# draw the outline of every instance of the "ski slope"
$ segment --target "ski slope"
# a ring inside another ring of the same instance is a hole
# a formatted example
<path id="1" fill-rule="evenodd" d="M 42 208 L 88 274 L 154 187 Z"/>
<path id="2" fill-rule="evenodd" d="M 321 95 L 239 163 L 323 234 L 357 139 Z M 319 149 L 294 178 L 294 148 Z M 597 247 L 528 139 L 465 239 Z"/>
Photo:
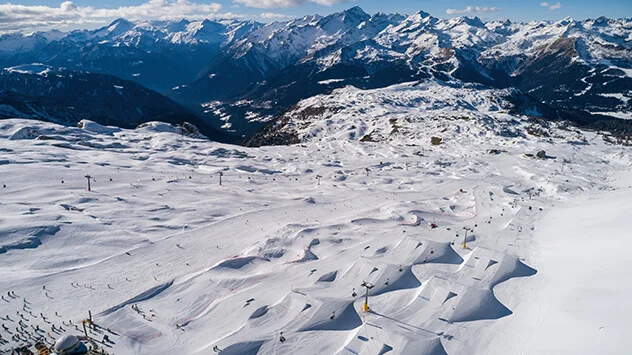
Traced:
<path id="1" fill-rule="evenodd" d="M 557 129 L 551 138 L 481 136 L 470 121 L 445 123 L 464 127 L 439 146 L 430 146 L 431 130 L 406 140 L 379 143 L 332 139 L 282 147 L 247 148 L 224 145 L 181 135 L 172 126 L 156 123 L 132 131 L 84 123 L 82 129 L 17 119 L 0 121 L 0 203 L 0 314 L 11 333 L 1 330 L 5 350 L 22 342 L 10 340 L 19 319 L 57 337 L 64 333 L 80 334 L 75 325 L 91 311 L 95 322 L 106 330 L 90 332 L 98 340 L 109 334 L 108 350 L 116 354 L 213 354 L 220 348 L 223 354 L 427 354 L 588 353 L 600 350 L 625 354 L 625 328 L 632 311 L 624 302 L 631 288 L 623 228 L 631 196 L 629 148 L 607 144 L 595 133 Z M 364 295 L 363 281 L 369 283 L 369 312 L 363 311 Z M 525 156 L 546 149 L 547 160 Z M 92 176 L 91 191 L 86 190 L 86 175 Z M 464 227 L 470 228 L 464 249 Z"/>

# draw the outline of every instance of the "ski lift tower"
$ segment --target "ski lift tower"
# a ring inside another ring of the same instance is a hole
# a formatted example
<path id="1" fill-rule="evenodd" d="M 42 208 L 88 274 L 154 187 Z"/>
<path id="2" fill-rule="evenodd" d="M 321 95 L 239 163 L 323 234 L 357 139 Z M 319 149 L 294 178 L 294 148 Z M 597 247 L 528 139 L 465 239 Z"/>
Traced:
<path id="1" fill-rule="evenodd" d="M 363 306 L 363 310 L 366 312 L 370 311 L 369 310 L 368 302 L 369 290 L 373 288 L 374 286 L 373 284 L 367 283 L 365 280 L 361 285 L 361 287 L 365 287 L 366 289 L 365 297 L 365 301 Z"/>
<path id="2" fill-rule="evenodd" d="M 86 175 L 85 178 L 87 178 L 87 190 L 90 191 L 91 191 L 91 188 L 90 181 L 92 178 L 92 176 L 88 175 Z"/>
<path id="3" fill-rule="evenodd" d="M 467 248 L 466 243 L 467 239 L 467 235 L 468 231 L 472 231 L 472 228 L 468 227 L 464 227 L 462 228 L 466 231 L 465 232 L 464 238 L 462 246 L 464 249 Z"/>

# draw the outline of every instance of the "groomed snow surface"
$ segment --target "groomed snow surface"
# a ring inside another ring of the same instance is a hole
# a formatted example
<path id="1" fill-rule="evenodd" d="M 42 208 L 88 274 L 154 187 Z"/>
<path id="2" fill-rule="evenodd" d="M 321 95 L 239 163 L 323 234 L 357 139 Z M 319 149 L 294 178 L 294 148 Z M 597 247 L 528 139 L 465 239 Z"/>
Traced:
<path id="1" fill-rule="evenodd" d="M 17 119 L 0 121 L 0 233 L 0 315 L 9 331 L 1 330 L 4 350 L 23 343 L 12 339 L 19 322 L 40 327 L 46 340 L 66 334 L 81 334 L 75 326 L 91 312 L 97 325 L 111 330 L 90 332 L 98 340 L 108 333 L 108 351 L 117 354 L 213 354 L 217 348 L 225 354 L 526 354 L 628 353 L 626 337 L 632 309 L 627 300 L 632 290 L 625 228 L 632 198 L 629 148 L 607 144 L 595 133 L 559 130 L 550 138 L 525 137 L 509 138 L 478 133 L 475 120 L 450 122 L 462 126 L 439 146 L 431 146 L 429 137 L 438 132 L 422 132 L 407 141 L 379 143 L 338 140 L 308 142 L 300 146 L 252 148 L 233 147 L 184 136 L 159 123 L 135 130 L 110 129 L 85 121 L 82 129 Z M 364 282 L 370 283 L 369 312 L 363 312 Z M 547 160 L 525 156 L 546 149 Z M 464 227 L 471 228 L 463 249 Z M 92 191 L 85 190 L 89 173 Z"/>

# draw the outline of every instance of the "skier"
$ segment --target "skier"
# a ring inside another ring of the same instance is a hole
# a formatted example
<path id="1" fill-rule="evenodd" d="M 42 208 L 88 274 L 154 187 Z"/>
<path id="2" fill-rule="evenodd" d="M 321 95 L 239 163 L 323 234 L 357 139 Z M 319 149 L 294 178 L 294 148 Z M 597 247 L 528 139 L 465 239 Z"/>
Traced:
<path id="1" fill-rule="evenodd" d="M 355 288 L 353 288 L 352 293 L 352 297 L 356 297 L 357 295 L 356 290 L 355 292 Z"/>
<path id="2" fill-rule="evenodd" d="M 283 332 L 280 332 L 280 337 L 279 339 L 282 344 L 286 339 L 283 335 Z"/>
<path id="3" fill-rule="evenodd" d="M 334 310 L 331 316 L 330 315 L 330 320 L 334 320 L 335 318 L 335 312 Z"/>

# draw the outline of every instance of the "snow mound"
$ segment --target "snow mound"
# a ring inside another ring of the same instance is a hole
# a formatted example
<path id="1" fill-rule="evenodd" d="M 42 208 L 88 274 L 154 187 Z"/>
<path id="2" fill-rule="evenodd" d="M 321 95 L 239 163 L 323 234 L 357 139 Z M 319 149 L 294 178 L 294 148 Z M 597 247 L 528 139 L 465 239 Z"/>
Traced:
<path id="1" fill-rule="evenodd" d="M 180 134 L 183 132 L 179 128 L 173 125 L 168 123 L 155 121 L 150 121 L 152 122 L 147 122 L 140 125 L 135 129 L 139 131 L 154 132 L 158 132 L 163 133 L 163 132 Z"/>
<path id="2" fill-rule="evenodd" d="M 117 127 L 105 126 L 100 124 L 93 121 L 83 119 L 77 125 L 79 128 L 92 133 L 113 135 L 113 133 L 119 132 L 122 130 Z"/>
<path id="3" fill-rule="evenodd" d="M 25 126 L 17 128 L 7 139 L 14 140 L 35 139 L 43 134 L 42 130 L 35 126 Z"/>
<path id="4" fill-rule="evenodd" d="M 309 321 L 300 328 L 297 332 L 318 331 L 335 331 L 352 330 L 362 325 L 362 321 L 354 307 L 353 302 L 345 301 L 323 299 L 321 304 L 311 317 Z"/>

